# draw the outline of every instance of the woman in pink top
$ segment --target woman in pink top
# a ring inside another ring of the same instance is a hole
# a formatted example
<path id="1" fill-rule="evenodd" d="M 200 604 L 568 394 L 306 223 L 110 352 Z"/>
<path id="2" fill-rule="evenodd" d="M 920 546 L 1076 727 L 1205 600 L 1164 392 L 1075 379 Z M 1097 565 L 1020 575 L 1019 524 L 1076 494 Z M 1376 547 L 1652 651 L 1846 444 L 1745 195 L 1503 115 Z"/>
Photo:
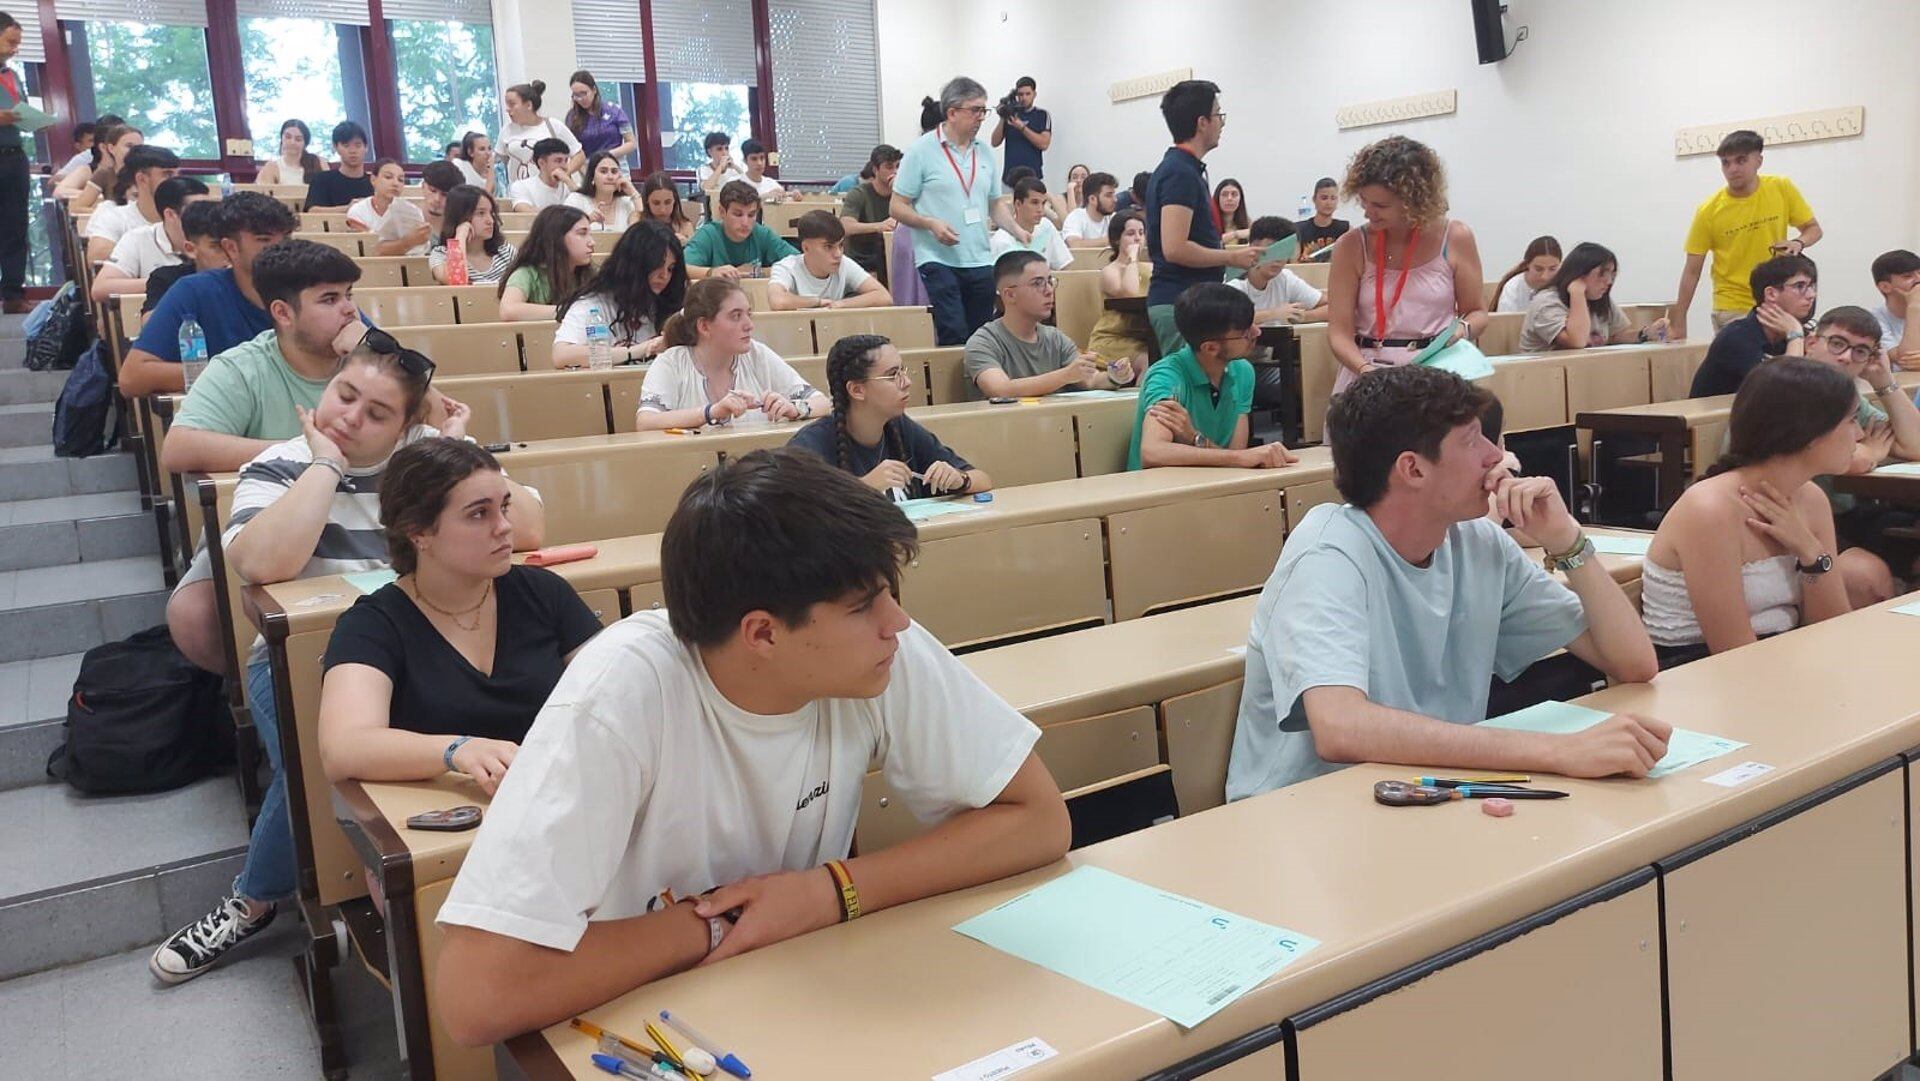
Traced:
<path id="1" fill-rule="evenodd" d="M 1452 338 L 1477 338 L 1486 325 L 1481 261 L 1471 228 L 1448 217 L 1444 170 L 1436 154 L 1425 145 L 1402 136 L 1392 136 L 1363 147 L 1350 162 L 1342 193 L 1360 202 L 1367 224 L 1342 236 L 1334 243 L 1329 276 L 1329 343 L 1340 370 L 1333 389 L 1336 394 L 1371 367 L 1404 365 L 1437 336 L 1448 332 L 1456 317 L 1464 319 L 1465 330 L 1452 330 Z"/>

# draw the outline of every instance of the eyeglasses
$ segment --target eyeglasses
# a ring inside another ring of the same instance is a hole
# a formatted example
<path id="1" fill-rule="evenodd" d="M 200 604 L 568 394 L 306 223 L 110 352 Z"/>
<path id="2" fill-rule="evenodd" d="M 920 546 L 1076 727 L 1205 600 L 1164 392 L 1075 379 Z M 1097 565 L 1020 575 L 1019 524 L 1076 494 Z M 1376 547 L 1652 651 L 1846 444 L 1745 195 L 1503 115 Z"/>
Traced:
<path id="1" fill-rule="evenodd" d="M 1022 284 L 1043 292 L 1052 290 L 1057 286 L 1058 278 L 1051 276 L 1029 279 Z"/>
<path id="2" fill-rule="evenodd" d="M 1803 294 L 1812 293 L 1817 290 L 1817 283 L 1810 281 L 1794 281 L 1785 284 L 1784 288 L 1790 291 Z"/>
<path id="3" fill-rule="evenodd" d="M 1246 331 L 1238 334 L 1232 334 L 1217 338 L 1203 340 L 1200 344 L 1205 344 L 1209 342 L 1218 343 L 1224 343 L 1240 341 L 1258 341 L 1262 329 L 1256 324 L 1248 327 Z"/>
<path id="4" fill-rule="evenodd" d="M 1864 363 L 1872 359 L 1878 352 L 1877 343 L 1863 344 L 1855 344 L 1843 337 L 1836 335 L 1829 335 L 1824 339 L 1828 350 L 1836 359 L 1851 357 L 1855 361 Z"/>
<path id="5" fill-rule="evenodd" d="M 903 367 L 886 373 L 865 377 L 865 381 L 883 381 L 892 382 L 903 388 L 911 386 L 911 376 Z"/>
<path id="6" fill-rule="evenodd" d="M 386 356 L 393 356 L 403 371 L 430 384 L 436 368 L 434 362 L 422 353 L 403 346 L 389 333 L 378 328 L 370 327 L 363 336 L 362 343 L 374 353 Z"/>
<path id="7" fill-rule="evenodd" d="M 979 106 L 963 107 L 959 109 L 960 112 L 979 117 L 984 117 L 990 110 L 984 105 Z"/>

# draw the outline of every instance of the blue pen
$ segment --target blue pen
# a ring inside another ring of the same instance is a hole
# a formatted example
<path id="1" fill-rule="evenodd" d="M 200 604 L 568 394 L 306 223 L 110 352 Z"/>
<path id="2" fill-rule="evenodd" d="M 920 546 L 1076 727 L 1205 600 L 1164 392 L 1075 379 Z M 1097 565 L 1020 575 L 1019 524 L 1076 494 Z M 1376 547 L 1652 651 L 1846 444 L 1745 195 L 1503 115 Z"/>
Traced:
<path id="1" fill-rule="evenodd" d="M 641 1078 L 656 1078 L 662 1081 L 686 1081 L 683 1074 L 652 1063 L 649 1068 L 645 1069 L 619 1056 L 596 1052 L 590 1056 L 594 1065 L 606 1072 L 614 1075 Z"/>
<path id="2" fill-rule="evenodd" d="M 751 1077 L 751 1070 L 735 1055 L 722 1049 L 722 1045 L 697 1032 L 682 1018 L 663 1009 L 659 1013 L 660 1020 L 706 1051 L 713 1055 L 719 1068 L 737 1078 L 746 1079 Z"/>
<path id="3" fill-rule="evenodd" d="M 1510 787 L 1495 785 L 1461 785 L 1453 790 L 1463 798 L 1490 798 L 1494 797 L 1510 799 L 1555 799 L 1569 797 L 1569 793 L 1564 791 Z"/>

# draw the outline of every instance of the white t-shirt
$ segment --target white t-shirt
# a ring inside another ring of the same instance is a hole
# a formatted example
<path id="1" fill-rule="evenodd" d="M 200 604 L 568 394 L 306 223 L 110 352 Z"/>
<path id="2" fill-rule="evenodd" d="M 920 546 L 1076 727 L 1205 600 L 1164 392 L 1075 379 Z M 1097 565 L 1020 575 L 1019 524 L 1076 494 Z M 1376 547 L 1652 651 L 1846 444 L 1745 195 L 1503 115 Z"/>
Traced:
<path id="1" fill-rule="evenodd" d="M 166 234 L 163 222 L 137 227 L 127 232 L 117 241 L 107 262 L 132 278 L 145 280 L 155 269 L 180 264 L 184 258 L 173 249 L 170 237 Z"/>
<path id="2" fill-rule="evenodd" d="M 1319 306 L 1323 293 L 1283 267 L 1279 274 L 1269 281 L 1265 288 L 1256 290 L 1244 276 L 1227 284 L 1252 298 L 1256 312 L 1280 308 L 1284 304 L 1296 304 L 1308 309 Z M 1265 325 L 1282 326 L 1282 322 L 1274 321 Z"/>
<path id="3" fill-rule="evenodd" d="M 55 175 L 56 179 L 61 179 L 76 169 L 84 167 L 90 170 L 93 166 L 91 150 L 77 152 L 62 165 Z"/>
<path id="4" fill-rule="evenodd" d="M 384 239 L 399 239 L 424 222 L 424 215 L 412 202 L 404 198 L 394 198 L 385 214 L 378 213 L 370 196 L 353 201 L 348 207 L 345 217 L 365 226 L 368 232 L 379 235 Z M 404 225 L 390 237 L 383 235 L 388 220 L 399 216 Z"/>
<path id="5" fill-rule="evenodd" d="M 878 762 L 896 798 L 922 822 L 937 822 L 996 800 L 1032 750 L 1039 730 L 994 694 L 917 623 L 900 634 L 889 687 L 876 699 L 823 699 L 785 716 L 752 715 L 729 702 L 713 684 L 696 650 L 673 637 L 665 612 L 645 611 L 614 624 L 580 649 L 539 714 L 491 805 L 437 920 L 572 951 L 592 922 L 632 918 L 653 910 L 663 889 L 687 897 L 755 875 L 811 868 L 849 853 L 869 762 Z"/>
<path id="6" fill-rule="evenodd" d="M 96 208 L 90 217 L 86 235 L 88 239 L 100 237 L 117 243 L 126 234 L 144 225 L 155 224 L 152 220 L 145 217 L 136 201 L 123 204 L 103 203 Z"/>
<path id="7" fill-rule="evenodd" d="M 453 163 L 461 173 L 465 183 L 485 189 L 489 187 L 491 180 L 478 172 L 469 161 L 462 159 L 454 159 Z"/>
<path id="8" fill-rule="evenodd" d="M 699 409 L 710 403 L 705 379 L 697 367 L 690 347 L 678 346 L 664 351 L 652 362 L 644 379 L 638 408 L 643 411 L 665 412 L 682 409 Z M 736 357 L 733 365 L 734 389 L 757 401 L 770 391 L 798 402 L 818 392 L 771 348 L 755 340 L 749 352 Z M 766 423 L 765 413 L 754 409 L 730 423 Z"/>
<path id="9" fill-rule="evenodd" d="M 611 321 L 615 314 L 615 306 L 605 293 L 594 293 L 582 297 L 570 305 L 558 325 L 554 338 L 555 344 L 586 345 L 589 312 L 597 304 L 606 319 Z M 659 333 L 650 320 L 644 320 L 630 335 L 623 324 L 611 326 L 613 346 L 620 347 L 647 342 Z"/>
<path id="10" fill-rule="evenodd" d="M 777 193 L 784 194 L 785 189 L 778 181 L 771 177 L 764 175 L 757 181 L 752 180 L 743 174 L 741 178 L 755 187 L 757 193 L 765 200 Z"/>
<path id="11" fill-rule="evenodd" d="M 716 190 L 727 182 L 738 179 L 744 179 L 744 175 L 736 164 L 730 162 L 724 171 L 723 178 L 720 183 L 715 185 Z M 712 177 L 714 172 L 711 165 L 703 162 L 696 168 L 696 182 L 704 188 Z"/>
<path id="12" fill-rule="evenodd" d="M 371 231 L 380 241 L 394 241 L 404 239 L 427 221 L 423 211 L 411 199 L 399 198 L 392 203 L 387 213 Z M 432 239 L 430 232 L 429 239 L 416 245 L 403 254 L 410 256 L 421 256 L 427 254 Z M 349 210 L 348 216 L 352 218 L 354 208 L 359 206 L 361 201 L 357 201 Z M 369 204 L 366 213 L 371 214 L 370 200 Z"/>
<path id="13" fill-rule="evenodd" d="M 1539 291 L 1528 284 L 1524 274 L 1516 274 L 1505 286 L 1498 297 L 1494 311 L 1499 312 L 1527 312 L 1533 298 Z"/>
<path id="14" fill-rule="evenodd" d="M 1070 239 L 1076 239 L 1105 242 L 1108 238 L 1108 231 L 1111 215 L 1104 216 L 1097 222 L 1093 220 L 1085 207 L 1078 207 L 1068 214 L 1061 227 L 1061 231 Z"/>
<path id="15" fill-rule="evenodd" d="M 523 203 L 532 205 L 536 211 L 545 207 L 565 204 L 573 192 L 571 186 L 563 183 L 553 186 L 546 185 L 538 176 L 530 176 L 514 182 L 510 187 L 507 201 L 513 208 Z"/>
<path id="16" fill-rule="evenodd" d="M 605 221 L 592 225 L 595 231 L 625 232 L 635 215 L 636 207 L 633 198 L 621 194 L 615 198 Z M 593 197 L 574 191 L 565 196 L 564 204 L 585 212 L 590 218 L 599 211 Z"/>
<path id="17" fill-rule="evenodd" d="M 1882 327 L 1882 334 L 1880 344 L 1883 352 L 1889 352 L 1897 347 L 1904 334 L 1906 322 L 1904 316 L 1894 314 L 1890 304 L 1883 303 L 1871 311 Z"/>
<path id="18" fill-rule="evenodd" d="M 1008 231 L 995 229 L 990 238 L 990 251 L 995 260 L 1009 251 L 1030 250 L 1041 254 L 1046 258 L 1051 269 L 1058 271 L 1064 269 L 1072 263 L 1075 257 L 1058 230 L 1051 222 L 1043 219 L 1032 231 L 1030 243 L 1021 244 Z"/>
<path id="19" fill-rule="evenodd" d="M 505 124 L 495 144 L 498 151 L 505 156 L 508 181 L 512 183 L 534 175 L 532 146 L 543 139 L 554 138 L 566 143 L 570 157 L 581 150 L 578 140 L 566 124 L 547 118 L 540 118 L 536 124 L 525 128 L 510 121 Z"/>
<path id="20" fill-rule="evenodd" d="M 855 294 L 870 276 L 867 271 L 850 258 L 843 257 L 839 265 L 829 278 L 820 278 L 811 274 L 805 266 L 803 254 L 797 254 L 780 259 L 770 270 L 770 281 L 801 297 L 822 297 L 828 300 L 839 300 Z"/>

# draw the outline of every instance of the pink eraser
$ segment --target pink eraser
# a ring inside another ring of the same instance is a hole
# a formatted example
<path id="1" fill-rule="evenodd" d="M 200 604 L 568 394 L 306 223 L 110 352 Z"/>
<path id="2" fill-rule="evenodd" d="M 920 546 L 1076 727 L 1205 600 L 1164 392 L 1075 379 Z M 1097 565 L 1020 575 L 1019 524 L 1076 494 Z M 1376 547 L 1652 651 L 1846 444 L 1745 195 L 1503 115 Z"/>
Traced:
<path id="1" fill-rule="evenodd" d="M 598 553 L 597 546 L 590 544 L 573 544 L 544 548 L 528 553 L 524 561 L 531 565 L 544 567 L 569 562 L 595 558 Z"/>
<path id="2" fill-rule="evenodd" d="M 1482 813 L 1495 817 L 1508 817 L 1514 813 L 1514 803 L 1507 799 L 1494 797 L 1481 800 Z"/>

